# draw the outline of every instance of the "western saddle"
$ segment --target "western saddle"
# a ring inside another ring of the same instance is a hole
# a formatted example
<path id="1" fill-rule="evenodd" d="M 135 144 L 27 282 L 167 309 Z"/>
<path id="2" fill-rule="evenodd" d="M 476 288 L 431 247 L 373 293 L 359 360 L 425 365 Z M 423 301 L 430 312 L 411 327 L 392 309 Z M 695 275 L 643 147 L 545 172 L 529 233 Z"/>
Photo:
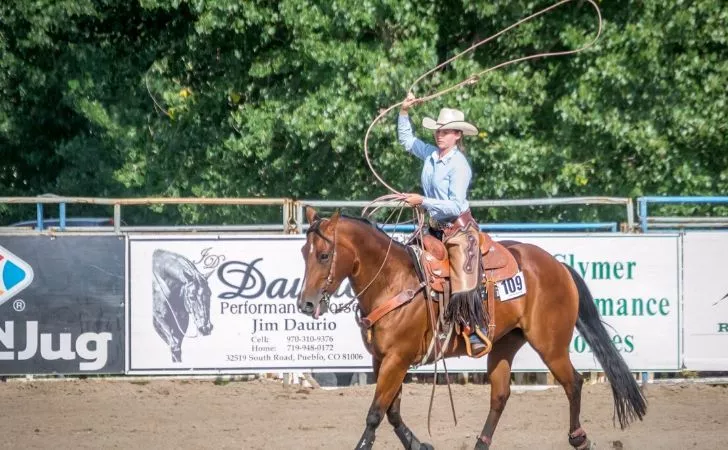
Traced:
<path id="1" fill-rule="evenodd" d="M 371 329 L 377 321 L 390 312 L 410 302 L 424 287 L 431 301 L 438 301 L 440 314 L 436 325 L 438 329 L 445 332 L 435 332 L 429 349 L 419 364 L 426 364 L 443 357 L 435 348 L 446 348 L 452 335 L 452 329 L 460 324 L 445 324 L 443 315 L 449 301 L 450 293 L 449 285 L 450 265 L 446 248 L 443 242 L 429 234 L 425 234 L 422 243 L 423 250 L 421 254 L 410 247 L 414 257 L 419 260 L 418 272 L 420 272 L 421 282 L 418 288 L 404 290 L 377 307 L 366 316 L 358 318 L 358 323 L 366 333 L 367 343 L 371 343 Z M 476 355 L 470 353 L 469 339 L 465 339 L 466 347 L 470 356 L 480 357 L 490 352 L 495 328 L 495 282 L 511 278 L 519 272 L 518 264 L 512 253 L 501 244 L 495 241 L 486 233 L 480 232 L 480 246 L 482 258 L 483 281 L 487 294 L 487 318 L 488 326 L 485 350 Z M 440 341 L 439 345 L 435 346 L 435 340 Z"/>
<path id="2" fill-rule="evenodd" d="M 486 233 L 481 232 L 479 241 L 482 258 L 483 280 L 487 298 L 486 307 L 487 333 L 485 337 L 486 349 L 477 355 L 471 354 L 468 337 L 464 338 L 469 356 L 481 357 L 491 351 L 495 328 L 495 306 L 496 286 L 497 282 L 511 278 L 517 274 L 519 270 L 518 264 L 512 253 L 501 244 L 495 241 Z M 450 265 L 446 248 L 443 242 L 428 233 L 423 240 L 424 251 L 421 257 L 421 264 L 423 268 L 425 278 L 423 282 L 429 284 L 432 299 L 440 299 L 440 325 L 445 328 L 446 324 L 442 323 L 442 312 L 446 308 L 449 301 L 449 287 Z"/>
<path id="3" fill-rule="evenodd" d="M 519 270 L 517 262 L 512 254 L 501 244 L 495 241 L 486 233 L 480 232 L 480 247 L 482 258 L 482 266 L 484 270 L 484 282 L 496 282 L 510 278 L 516 275 Z M 427 234 L 423 238 L 424 250 L 423 259 L 425 271 L 430 288 L 437 292 L 443 292 L 450 275 L 450 265 L 445 245 L 434 236 Z"/>

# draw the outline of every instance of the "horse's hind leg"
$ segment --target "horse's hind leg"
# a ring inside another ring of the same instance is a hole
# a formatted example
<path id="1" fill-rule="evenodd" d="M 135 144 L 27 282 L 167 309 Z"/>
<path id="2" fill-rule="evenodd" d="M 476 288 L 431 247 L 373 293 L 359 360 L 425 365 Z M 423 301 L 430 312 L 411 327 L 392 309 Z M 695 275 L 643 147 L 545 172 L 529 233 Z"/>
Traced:
<path id="1" fill-rule="evenodd" d="M 489 449 L 495 430 L 510 395 L 510 379 L 512 362 L 515 355 L 525 342 L 522 330 L 518 329 L 512 331 L 496 342 L 492 351 L 488 356 L 488 371 L 491 393 L 490 410 L 486 422 L 475 446 L 476 450 L 485 450 Z"/>
<path id="2" fill-rule="evenodd" d="M 386 357 L 381 361 L 374 360 L 374 369 L 377 381 L 374 399 L 367 414 L 365 430 L 355 449 L 371 449 L 375 439 L 375 432 L 385 415 L 389 410 L 394 400 L 399 394 L 401 390 L 401 386 L 408 368 L 409 364 L 397 356 Z"/>
<path id="3" fill-rule="evenodd" d="M 574 368 L 571 362 L 567 351 L 562 355 L 558 356 L 555 360 L 546 363 L 549 368 L 555 377 L 563 387 L 569 401 L 570 409 L 569 443 L 576 449 L 587 449 L 591 448 L 591 443 L 587 437 L 585 432 L 581 426 L 580 421 L 581 395 L 583 382 L 583 378 Z"/>
<path id="4" fill-rule="evenodd" d="M 568 352 L 568 342 L 564 345 L 555 345 L 554 340 L 550 341 L 543 335 L 541 340 L 531 340 L 529 335 L 529 342 L 539 354 L 556 379 L 563 387 L 569 401 L 570 411 L 569 442 L 573 447 L 580 450 L 591 448 L 591 443 L 587 437 L 580 423 L 581 393 L 583 382 L 583 378 L 574 368 L 570 360 Z"/>
<path id="5" fill-rule="evenodd" d="M 387 411 L 387 419 L 394 428 L 395 433 L 402 443 L 406 450 L 431 450 L 434 448 L 429 444 L 425 443 L 421 443 L 408 427 L 404 423 L 400 414 L 400 409 L 402 390 L 401 384 L 399 390 L 391 405 Z"/>

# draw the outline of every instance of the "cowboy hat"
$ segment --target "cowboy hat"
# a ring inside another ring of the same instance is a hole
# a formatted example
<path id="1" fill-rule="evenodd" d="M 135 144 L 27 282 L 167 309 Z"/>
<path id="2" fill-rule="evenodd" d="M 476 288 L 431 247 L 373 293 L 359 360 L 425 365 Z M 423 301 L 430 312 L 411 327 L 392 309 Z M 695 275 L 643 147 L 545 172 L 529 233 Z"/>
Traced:
<path id="1" fill-rule="evenodd" d="M 478 134 L 477 128 L 464 120 L 464 113 L 456 109 L 442 108 L 436 121 L 430 117 L 425 117 L 422 122 L 423 127 L 432 130 L 460 130 L 466 135 L 474 136 Z"/>

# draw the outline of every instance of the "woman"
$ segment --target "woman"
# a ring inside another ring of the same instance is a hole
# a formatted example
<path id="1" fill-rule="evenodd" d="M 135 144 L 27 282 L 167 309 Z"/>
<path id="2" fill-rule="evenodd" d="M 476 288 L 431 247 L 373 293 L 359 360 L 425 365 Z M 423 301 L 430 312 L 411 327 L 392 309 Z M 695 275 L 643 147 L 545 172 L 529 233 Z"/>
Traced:
<path id="1" fill-rule="evenodd" d="M 464 135 L 478 135 L 477 128 L 464 120 L 464 114 L 456 109 L 442 108 L 436 121 L 430 118 L 423 118 L 423 127 L 434 131 L 435 145 L 427 144 L 414 136 L 408 114 L 409 110 L 417 101 L 411 92 L 401 106 L 398 122 L 398 139 L 406 150 L 424 161 L 421 179 L 424 196 L 412 193 L 402 195 L 402 199 L 412 206 L 421 206 L 429 212 L 431 229 L 440 231 L 450 259 L 452 296 L 445 315 L 446 320 L 459 322 L 466 335 L 466 342 L 472 356 L 481 356 L 486 349 L 486 335 L 482 297 L 479 239 L 479 229 L 470 212 L 467 200 L 467 191 L 472 175 L 470 166 L 462 151 L 462 140 Z"/>

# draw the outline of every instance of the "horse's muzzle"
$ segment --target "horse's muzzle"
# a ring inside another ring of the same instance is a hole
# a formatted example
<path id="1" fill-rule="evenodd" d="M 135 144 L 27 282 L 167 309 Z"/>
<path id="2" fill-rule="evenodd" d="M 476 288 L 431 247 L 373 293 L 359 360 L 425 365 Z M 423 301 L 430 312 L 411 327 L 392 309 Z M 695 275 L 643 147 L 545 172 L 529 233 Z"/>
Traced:
<path id="1" fill-rule="evenodd" d="M 304 300 L 299 302 L 299 311 L 302 313 L 310 316 L 314 319 L 318 319 L 318 317 L 328 311 L 328 299 L 325 295 L 319 300 Z"/>
<path id="2" fill-rule="evenodd" d="M 312 315 L 315 309 L 315 305 L 314 302 L 310 301 L 305 301 L 300 308 L 301 312 L 308 315 Z"/>
<path id="3" fill-rule="evenodd" d="M 211 332 L 213 328 L 213 325 L 210 323 L 208 323 L 198 328 L 201 334 L 204 336 L 210 335 Z"/>

